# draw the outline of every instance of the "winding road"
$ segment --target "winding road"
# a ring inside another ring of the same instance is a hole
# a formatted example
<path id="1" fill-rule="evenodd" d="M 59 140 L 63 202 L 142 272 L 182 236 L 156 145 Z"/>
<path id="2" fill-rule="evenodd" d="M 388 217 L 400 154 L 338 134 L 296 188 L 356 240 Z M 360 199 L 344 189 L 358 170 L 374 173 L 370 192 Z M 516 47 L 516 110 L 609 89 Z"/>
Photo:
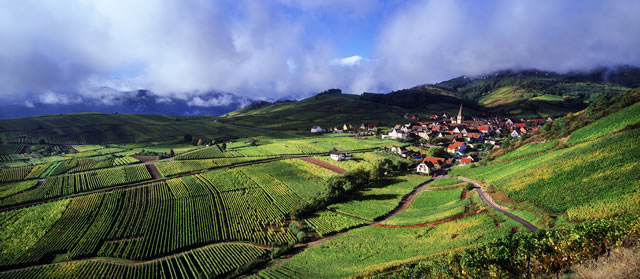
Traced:
<path id="1" fill-rule="evenodd" d="M 538 229 L 537 227 L 525 220 L 505 210 L 491 199 L 487 198 L 480 185 L 475 181 L 471 179 L 463 177 L 457 177 L 457 179 L 473 184 L 479 196 L 483 201 L 486 204 L 492 208 L 519 222 L 523 225 L 533 233 L 535 233 Z"/>

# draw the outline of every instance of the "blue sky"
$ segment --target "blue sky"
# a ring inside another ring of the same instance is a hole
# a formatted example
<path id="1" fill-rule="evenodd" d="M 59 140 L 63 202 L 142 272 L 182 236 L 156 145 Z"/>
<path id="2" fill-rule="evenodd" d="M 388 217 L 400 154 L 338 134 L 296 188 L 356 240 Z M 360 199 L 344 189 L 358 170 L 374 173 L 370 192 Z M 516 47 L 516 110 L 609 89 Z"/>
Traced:
<path id="1" fill-rule="evenodd" d="M 120 90 L 147 89 L 162 97 L 172 97 L 188 100 L 210 91 L 228 92 L 256 99 L 301 98 L 329 88 L 340 88 L 349 93 L 384 92 L 440 81 L 461 75 L 476 76 L 499 70 L 529 68 L 562 72 L 623 64 L 640 65 L 640 43 L 640 1 L 611 0 L 607 1 L 505 0 L 470 1 L 460 0 L 214 0 L 91 0 L 71 0 L 62 5 L 56 0 L 4 1 L 0 14 L 0 100 L 11 103 L 48 104 L 81 102 L 109 99 Z M 118 90 L 102 90 L 105 86 Z"/>

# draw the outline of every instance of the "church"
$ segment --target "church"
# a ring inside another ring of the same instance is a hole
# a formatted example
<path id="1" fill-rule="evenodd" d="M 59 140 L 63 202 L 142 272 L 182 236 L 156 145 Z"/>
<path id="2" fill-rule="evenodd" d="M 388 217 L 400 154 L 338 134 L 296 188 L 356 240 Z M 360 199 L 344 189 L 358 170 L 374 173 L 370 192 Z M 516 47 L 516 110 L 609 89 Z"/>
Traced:
<path id="1" fill-rule="evenodd" d="M 452 117 L 452 124 L 462 124 L 463 122 L 462 108 L 462 104 L 461 103 L 460 108 L 457 117 L 458 118 L 453 119 Z"/>

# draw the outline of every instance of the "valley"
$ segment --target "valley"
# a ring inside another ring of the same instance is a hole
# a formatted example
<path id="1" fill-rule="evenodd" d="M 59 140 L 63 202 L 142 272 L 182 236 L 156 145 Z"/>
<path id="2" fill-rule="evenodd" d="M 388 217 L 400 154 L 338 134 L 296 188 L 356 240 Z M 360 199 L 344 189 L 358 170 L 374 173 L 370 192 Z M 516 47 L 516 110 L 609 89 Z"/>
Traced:
<path id="1" fill-rule="evenodd" d="M 297 103 L 217 118 L 138 115 L 77 114 L 1 120 L 0 221 L 5 229 L 0 233 L 2 278 L 54 277 L 59 278 L 98 278 L 104 275 L 131 278 L 175 277 L 312 278 L 433 276 L 486 275 L 490 271 L 508 278 L 524 272 L 494 258 L 490 249 L 519 249 L 528 256 L 527 264 L 536 267 L 525 271 L 536 276 L 572 272 L 573 265 L 602 255 L 602 248 L 577 251 L 565 234 L 576 234 L 588 247 L 629 247 L 639 235 L 638 176 L 638 90 L 600 101 L 591 104 L 587 109 L 563 116 L 540 118 L 505 116 L 483 117 L 459 104 L 457 113 L 397 111 L 377 122 L 375 114 L 366 114 L 330 115 L 321 122 L 284 118 L 275 126 L 264 121 L 250 123 L 244 115 L 289 114 Z M 565 267 L 541 258 L 568 254 L 581 256 Z M 551 252 L 528 246 L 533 237 L 538 243 L 557 242 L 566 245 Z M 489 257 L 470 266 L 461 262 L 471 255 Z M 341 95 L 319 95 L 323 102 L 340 102 Z M 490 262 L 494 271 L 482 268 Z M 345 117 L 359 121 L 339 122 Z M 296 128 L 306 122 L 305 132 Z"/>

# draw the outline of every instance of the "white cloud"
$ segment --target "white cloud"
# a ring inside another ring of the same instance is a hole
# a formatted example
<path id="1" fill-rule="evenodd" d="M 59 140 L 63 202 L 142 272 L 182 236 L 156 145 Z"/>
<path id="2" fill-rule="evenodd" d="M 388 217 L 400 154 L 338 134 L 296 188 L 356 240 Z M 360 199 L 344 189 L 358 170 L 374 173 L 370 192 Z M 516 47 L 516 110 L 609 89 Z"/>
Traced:
<path id="1" fill-rule="evenodd" d="M 359 65 L 360 63 L 364 58 L 356 55 L 356 56 L 345 57 L 340 59 L 334 59 L 332 62 L 332 64 L 345 66 L 352 66 Z"/>
<path id="2" fill-rule="evenodd" d="M 230 105 L 234 100 L 231 95 L 223 94 L 223 95 L 215 97 L 209 97 L 208 99 L 204 99 L 198 96 L 193 97 L 190 101 L 186 102 L 189 106 L 208 107 L 212 107 L 225 106 Z"/>
<path id="3" fill-rule="evenodd" d="M 600 1 L 508 0 L 480 1 L 448 0 L 420 0 L 404 2 L 379 24 L 380 30 L 371 53 L 345 57 L 338 45 L 363 43 L 340 40 L 330 36 L 342 26 L 331 26 L 333 17 L 327 15 L 337 13 L 340 24 L 353 21 L 340 21 L 345 17 L 366 20 L 378 9 L 399 1 L 335 0 L 208 1 L 203 0 L 167 1 L 142 0 L 136 1 L 114 0 L 72 0 L 64 5 L 54 0 L 5 1 L 0 12 L 0 99 L 16 99 L 20 103 L 29 96 L 42 96 L 40 101 L 61 104 L 76 101 L 61 92 L 73 92 L 86 99 L 98 98 L 105 103 L 116 103 L 119 90 L 148 89 L 163 97 L 173 97 L 207 106 L 225 102 L 225 100 L 195 99 L 196 95 L 212 91 L 229 92 L 244 96 L 277 99 L 290 96 L 301 97 L 330 88 L 342 88 L 346 92 L 358 93 L 368 91 L 382 92 L 445 79 L 460 75 L 475 75 L 511 67 L 531 67 L 560 71 L 623 63 L 640 65 L 640 26 L 636 17 L 640 12 L 640 2 L 617 0 Z M 105 85 L 118 90 L 95 90 Z M 340 38 L 360 38 L 346 35 Z"/>
<path id="4" fill-rule="evenodd" d="M 637 15 L 640 11 L 640 2 L 619 0 L 603 1 L 562 1 L 548 0 L 536 1 L 514 0 L 478 1 L 448 0 L 424 0 L 411 2 L 404 6 L 384 24 L 378 38 L 373 56 L 378 60 L 377 67 L 373 70 L 361 72 L 354 83 L 360 88 L 372 90 L 405 88 L 419 84 L 440 81 L 460 75 L 477 75 L 510 68 L 533 68 L 562 72 L 573 70 L 588 70 L 597 66 L 609 66 L 619 64 L 629 64 L 640 65 L 640 26 Z"/>
<path id="5" fill-rule="evenodd" d="M 33 103 L 34 102 L 28 101 L 30 100 L 25 100 L 24 103 L 25 107 L 29 108 L 33 108 L 35 107 Z"/>
<path id="6" fill-rule="evenodd" d="M 64 104 L 79 103 L 82 101 L 79 99 L 72 99 L 65 95 L 56 93 L 51 91 L 49 91 L 44 94 L 40 95 L 40 99 L 39 99 L 41 103 L 46 104 L 52 105 L 53 104 Z"/>

